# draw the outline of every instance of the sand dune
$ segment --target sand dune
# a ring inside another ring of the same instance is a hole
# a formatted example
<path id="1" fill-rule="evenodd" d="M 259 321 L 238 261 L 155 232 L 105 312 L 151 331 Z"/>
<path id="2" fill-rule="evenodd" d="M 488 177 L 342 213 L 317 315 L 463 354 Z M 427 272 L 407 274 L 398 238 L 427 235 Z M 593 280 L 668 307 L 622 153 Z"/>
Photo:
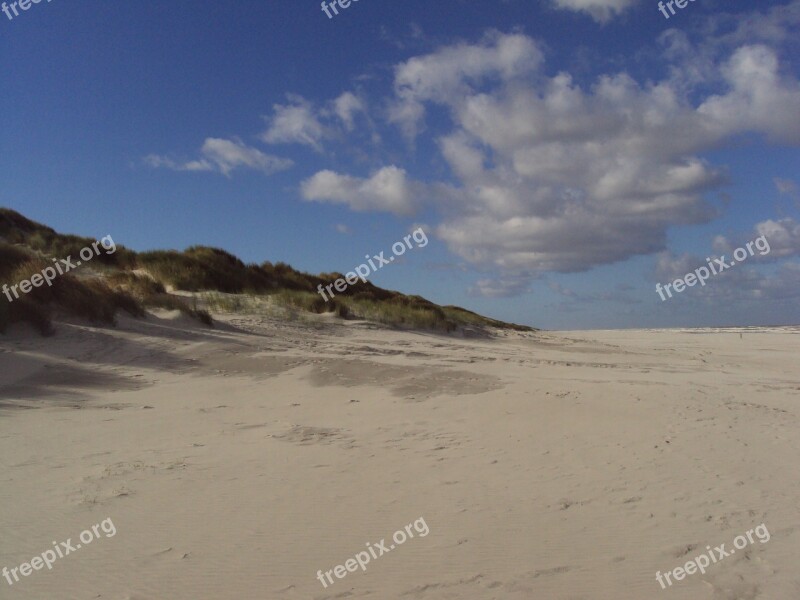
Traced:
<path id="1" fill-rule="evenodd" d="M 797 509 L 800 430 L 798 423 L 800 332 L 798 328 L 505 333 L 485 339 L 390 331 L 366 324 L 321 318 L 309 324 L 252 316 L 224 316 L 213 331 L 163 312 L 144 321 L 123 319 L 115 330 L 61 322 L 57 337 L 39 338 L 18 330 L 0 341 L 0 567 L 13 568 L 108 517 L 114 520 L 116 535 L 100 539 L 10 586 L 1 578 L 2 598 L 141 600 L 352 598 L 467 599 L 787 599 L 800 597 L 796 564 L 800 543 Z M 726 543 L 764 522 L 771 536 L 662 591 L 654 575 L 678 567 L 707 547 Z M 324 589 L 316 577 L 421 517 L 430 529 Z"/>

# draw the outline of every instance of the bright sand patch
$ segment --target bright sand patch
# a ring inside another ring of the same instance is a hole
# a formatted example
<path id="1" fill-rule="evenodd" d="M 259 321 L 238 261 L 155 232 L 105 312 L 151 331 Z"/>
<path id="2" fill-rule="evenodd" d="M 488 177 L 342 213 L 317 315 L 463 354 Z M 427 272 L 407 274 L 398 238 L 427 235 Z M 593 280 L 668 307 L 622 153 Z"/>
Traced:
<path id="1" fill-rule="evenodd" d="M 740 330 L 631 331 L 510 334 L 489 341 L 387 331 L 359 324 L 320 321 L 316 327 L 240 315 L 214 331 L 163 316 L 145 321 L 122 320 L 118 330 L 61 324 L 57 337 L 44 339 L 18 334 L 0 339 L 0 565 L 13 568 L 107 517 L 114 520 L 117 536 L 98 540 L 11 587 L 1 578 L 2 599 L 200 600 L 361 597 L 431 599 L 786 599 L 798 597 L 800 426 L 800 338 L 798 329 Z M 654 573 L 668 571 L 763 522 L 772 540 L 755 544 L 662 592 Z M 430 535 L 413 539 L 325 589 L 316 578 L 317 570 L 328 570 L 423 516 Z"/>

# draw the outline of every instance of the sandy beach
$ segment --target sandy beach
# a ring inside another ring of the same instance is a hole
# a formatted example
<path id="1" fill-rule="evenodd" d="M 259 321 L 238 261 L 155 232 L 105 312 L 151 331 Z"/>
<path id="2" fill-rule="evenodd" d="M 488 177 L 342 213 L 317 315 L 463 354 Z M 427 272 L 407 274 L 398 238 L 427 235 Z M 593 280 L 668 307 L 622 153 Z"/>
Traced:
<path id="1" fill-rule="evenodd" d="M 3 164 L 0 173 L 0 600 L 800 600 L 800 0 L 645 0 L 223 2 L 212 0 L 149 3 L 0 0 L 0 64 Z"/>
<path id="2" fill-rule="evenodd" d="M 728 600 L 797 598 L 800 587 L 795 561 L 800 549 L 797 509 L 798 420 L 800 328 L 501 333 L 493 337 L 460 338 L 391 330 L 324 317 L 294 322 L 256 316 L 219 316 L 215 330 L 165 311 L 144 320 L 121 318 L 117 329 L 59 322 L 57 336 L 43 339 L 18 329 L 0 341 L 0 567 L 14 568 L 98 523 L 109 518 L 117 529 L 11 585 L 0 579 L 4 599 L 37 600 L 42 598 L 128 600 L 350 598 L 618 600 L 652 598 Z M 662 590 L 654 577 L 723 542 L 731 549 L 733 539 L 763 523 L 771 535 Z M 429 533 L 411 528 L 414 537 L 325 587 L 317 577 L 377 543 L 422 518 Z"/>

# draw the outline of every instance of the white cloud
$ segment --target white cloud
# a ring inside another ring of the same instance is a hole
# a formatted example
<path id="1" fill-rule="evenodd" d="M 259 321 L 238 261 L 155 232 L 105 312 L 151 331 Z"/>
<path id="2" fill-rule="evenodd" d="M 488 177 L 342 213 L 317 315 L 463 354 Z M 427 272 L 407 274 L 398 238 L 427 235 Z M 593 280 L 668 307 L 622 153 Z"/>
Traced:
<path id="1" fill-rule="evenodd" d="M 721 309 L 728 307 L 740 307 L 747 302 L 758 303 L 760 308 L 771 305 L 766 303 L 799 299 L 800 295 L 800 263 L 784 263 L 773 273 L 763 273 L 751 266 L 753 261 L 758 255 L 757 250 L 755 256 L 733 269 L 729 268 L 708 278 L 705 286 L 695 285 L 678 294 L 669 302 L 698 302 Z M 657 280 L 663 283 L 671 282 L 707 265 L 705 258 L 688 254 L 675 256 L 667 251 L 658 256 L 655 274 Z M 725 262 L 730 263 L 730 256 L 726 256 Z M 712 255 L 712 262 L 716 256 Z"/>
<path id="2" fill-rule="evenodd" d="M 523 68 L 514 57 L 537 54 L 535 42 L 517 34 L 485 40 L 473 46 L 458 44 L 406 62 L 396 68 L 395 102 L 411 111 L 412 121 L 423 113 L 427 103 L 448 107 L 454 130 L 438 138 L 439 148 L 458 183 L 448 194 L 427 194 L 439 200 L 444 219 L 436 231 L 452 251 L 479 268 L 500 268 L 507 275 L 547 271 L 574 272 L 664 250 L 667 230 L 674 225 L 705 223 L 718 213 L 703 196 L 727 180 L 723 171 L 699 157 L 701 152 L 724 145 L 728 138 L 746 132 L 760 133 L 777 140 L 800 142 L 800 125 L 792 115 L 800 114 L 800 89 L 795 78 L 781 74 L 775 52 L 763 46 L 745 46 L 716 68 L 726 90 L 692 102 L 696 92 L 673 80 L 641 84 L 624 72 L 602 76 L 587 88 L 576 84 L 567 72 L 548 77 L 530 71 L 539 64 L 535 59 Z M 418 123 L 403 122 L 403 131 L 414 130 Z M 483 89 L 473 89 L 480 78 L 484 81 Z"/>
<path id="3" fill-rule="evenodd" d="M 204 142 L 202 153 L 219 168 L 220 172 L 227 176 L 230 172 L 239 167 L 245 167 L 269 174 L 290 168 L 293 164 L 291 160 L 280 158 L 266 154 L 257 149 L 247 146 L 240 141 L 214 138 L 209 138 Z"/>
<path id="4" fill-rule="evenodd" d="M 260 136 L 263 141 L 270 144 L 295 143 L 309 146 L 318 151 L 322 151 L 322 141 L 330 135 L 320 121 L 318 116 L 311 103 L 301 97 L 294 95 L 289 95 L 290 104 L 285 105 L 275 104 L 273 108 L 274 114 L 270 117 L 265 117 L 269 128 Z"/>
<path id="5" fill-rule="evenodd" d="M 301 191 L 303 198 L 310 201 L 327 202 L 338 204 L 346 204 L 354 211 L 385 211 L 400 215 L 412 215 L 417 208 L 418 196 L 413 191 L 419 186 L 409 181 L 405 170 L 390 165 L 381 169 L 365 179 L 337 173 L 329 170 L 321 171 L 301 183 Z"/>
<path id="6" fill-rule="evenodd" d="M 622 13 L 636 4 L 638 0 L 554 0 L 556 7 L 560 9 L 586 13 L 599 23 L 605 23 L 611 20 L 615 16 Z"/>
<path id="7" fill-rule="evenodd" d="M 345 92 L 333 101 L 333 109 L 335 113 L 344 125 L 347 131 L 352 131 L 354 127 L 354 118 L 356 114 L 365 110 L 363 102 L 351 92 Z"/>
<path id="8" fill-rule="evenodd" d="M 709 117 L 711 124 L 726 134 L 738 131 L 752 130 L 765 133 L 773 140 L 789 143 L 800 143 L 800 85 L 795 78 L 780 77 L 778 59 L 774 51 L 762 45 L 740 47 L 722 68 L 722 73 L 729 86 L 729 90 L 723 94 L 711 96 L 697 109 L 700 115 Z"/>
<path id="9" fill-rule="evenodd" d="M 747 260 L 775 261 L 784 258 L 800 256 L 800 222 L 788 217 L 776 221 L 771 219 L 757 223 L 754 227 L 754 231 L 748 234 L 739 234 L 730 239 L 724 236 L 718 236 L 714 241 L 714 248 L 717 252 L 731 254 L 736 248 L 745 247 L 746 243 L 762 236 L 766 238 L 769 248 L 769 253 L 762 256 L 758 250 L 754 249 L 755 255 Z"/>
<path id="10" fill-rule="evenodd" d="M 504 35 L 497 32 L 489 32 L 480 43 L 472 45 L 464 43 L 444 47 L 434 53 L 413 58 L 395 67 L 394 83 L 396 98 L 390 107 L 390 121 L 399 125 L 407 137 L 412 138 L 420 131 L 425 112 L 423 102 L 430 101 L 448 103 L 455 98 L 469 94 L 473 87 L 494 78 L 508 81 L 536 70 L 543 61 L 543 54 L 532 39 L 521 34 Z"/>
<path id="11" fill-rule="evenodd" d="M 702 158 L 711 150 L 725 147 L 732 138 L 753 134 L 786 144 L 800 144 L 800 85 L 769 42 L 784 39 L 783 29 L 796 18 L 794 11 L 740 16 L 762 43 L 745 45 L 729 32 L 695 42 L 689 32 L 670 31 L 661 38 L 667 75 L 662 80 L 638 80 L 625 71 L 604 74 L 587 83 L 579 83 L 566 71 L 546 73 L 539 44 L 523 34 L 490 32 L 475 44 L 455 43 L 395 65 L 392 91 L 381 103 L 390 107 L 385 120 L 412 140 L 430 126 L 432 141 L 449 170 L 448 182 L 426 184 L 411 177 L 394 156 L 366 177 L 323 169 L 300 184 L 304 200 L 344 205 L 355 211 L 383 211 L 407 217 L 423 206 L 437 209 L 442 219 L 434 229 L 451 251 L 472 265 L 494 275 L 477 283 L 472 293 L 488 295 L 520 294 L 543 272 L 576 272 L 665 250 L 668 230 L 678 225 L 707 223 L 720 213 L 705 197 L 726 182 L 725 170 Z M 289 105 L 277 105 L 262 139 L 270 143 L 300 143 L 321 151 L 323 141 L 350 133 L 349 139 L 363 139 L 362 122 L 377 136 L 363 98 L 347 91 L 317 110 L 307 100 L 291 95 Z M 235 141 L 215 150 L 206 143 L 200 160 L 177 164 L 164 157 L 149 157 L 154 166 L 229 173 L 235 167 L 265 168 L 264 155 Z M 768 230 L 776 240 L 774 257 L 797 256 L 799 228 L 791 219 L 758 223 L 757 231 Z M 775 183 L 781 193 L 795 194 L 798 186 L 781 178 Z M 381 164 L 373 151 L 353 150 L 367 164 Z M 425 124 L 426 113 L 431 111 L 444 118 Z"/>
<path id="12" fill-rule="evenodd" d="M 323 151 L 323 142 L 340 137 L 355 130 L 356 118 L 359 114 L 364 116 L 364 129 L 369 133 L 368 138 L 378 141 L 380 138 L 374 130 L 374 125 L 367 112 L 367 106 L 362 98 L 347 90 L 331 101 L 319 108 L 303 97 L 292 94 L 288 95 L 289 103 L 285 105 L 277 104 L 273 105 L 273 114 L 264 118 L 267 123 L 267 129 L 260 136 L 261 140 L 269 144 L 298 144 L 307 146 L 319 152 Z"/>
<path id="13" fill-rule="evenodd" d="M 209 161 L 204 159 L 191 161 L 181 162 L 175 160 L 169 157 L 154 154 L 150 154 L 143 159 L 146 164 L 153 168 L 166 168 L 178 171 L 212 171 L 216 168 Z"/>
<path id="14" fill-rule="evenodd" d="M 144 158 L 145 163 L 154 168 L 167 168 L 179 171 L 216 171 L 228 177 L 233 170 L 241 167 L 260 171 L 266 174 L 270 174 L 290 168 L 294 165 L 291 160 L 266 154 L 257 149 L 246 145 L 238 139 L 231 140 L 216 138 L 207 138 L 201 149 L 202 158 L 189 161 L 178 161 L 170 157 L 152 154 Z"/>
<path id="15" fill-rule="evenodd" d="M 733 45 L 739 45 L 757 42 L 780 44 L 795 36 L 800 24 L 800 0 L 793 0 L 787 3 L 764 7 L 763 12 L 759 12 L 758 8 L 750 13 L 744 15 L 721 12 L 716 12 L 705 20 L 699 22 L 701 26 L 701 31 L 704 41 L 714 44 Z"/>

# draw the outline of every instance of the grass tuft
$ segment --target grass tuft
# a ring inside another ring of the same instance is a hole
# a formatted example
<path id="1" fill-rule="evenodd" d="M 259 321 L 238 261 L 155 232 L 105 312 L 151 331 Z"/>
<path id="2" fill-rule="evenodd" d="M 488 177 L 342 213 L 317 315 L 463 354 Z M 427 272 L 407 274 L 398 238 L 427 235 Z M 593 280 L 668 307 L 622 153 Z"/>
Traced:
<path id="1" fill-rule="evenodd" d="M 122 293 L 131 297 L 141 306 L 171 310 L 177 310 L 209 326 L 213 326 L 213 320 L 208 311 L 199 309 L 195 306 L 190 306 L 183 298 L 167 294 L 163 284 L 147 276 L 138 275 L 131 272 L 119 272 L 111 275 L 107 278 L 108 283 Z"/>

